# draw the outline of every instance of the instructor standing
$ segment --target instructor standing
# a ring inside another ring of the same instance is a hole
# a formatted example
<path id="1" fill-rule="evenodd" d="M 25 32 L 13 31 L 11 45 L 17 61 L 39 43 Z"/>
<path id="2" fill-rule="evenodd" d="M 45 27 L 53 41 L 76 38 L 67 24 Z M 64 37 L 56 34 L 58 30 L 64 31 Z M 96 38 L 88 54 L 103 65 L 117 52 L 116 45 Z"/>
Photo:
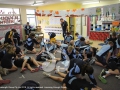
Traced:
<path id="1" fill-rule="evenodd" d="M 68 32 L 68 25 L 67 21 L 65 21 L 62 17 L 60 20 L 63 33 L 64 40 L 65 40 L 66 32 Z"/>

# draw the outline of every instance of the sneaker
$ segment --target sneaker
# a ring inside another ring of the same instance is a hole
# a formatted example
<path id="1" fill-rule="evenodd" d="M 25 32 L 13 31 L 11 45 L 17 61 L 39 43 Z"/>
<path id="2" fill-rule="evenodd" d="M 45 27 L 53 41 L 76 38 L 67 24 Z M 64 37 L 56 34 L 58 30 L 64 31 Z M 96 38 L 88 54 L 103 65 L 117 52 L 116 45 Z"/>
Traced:
<path id="1" fill-rule="evenodd" d="M 100 76 L 102 76 L 106 75 L 106 73 L 104 69 L 103 69 L 100 74 Z"/>
<path id="2" fill-rule="evenodd" d="M 120 79 L 120 75 L 116 75 L 115 77 L 119 79 Z"/>
<path id="3" fill-rule="evenodd" d="M 101 82 L 105 84 L 107 83 L 107 80 L 101 76 L 99 75 L 98 77 Z"/>
<path id="4" fill-rule="evenodd" d="M 50 77 L 50 73 L 43 72 L 43 76 L 44 75 L 48 77 Z"/>

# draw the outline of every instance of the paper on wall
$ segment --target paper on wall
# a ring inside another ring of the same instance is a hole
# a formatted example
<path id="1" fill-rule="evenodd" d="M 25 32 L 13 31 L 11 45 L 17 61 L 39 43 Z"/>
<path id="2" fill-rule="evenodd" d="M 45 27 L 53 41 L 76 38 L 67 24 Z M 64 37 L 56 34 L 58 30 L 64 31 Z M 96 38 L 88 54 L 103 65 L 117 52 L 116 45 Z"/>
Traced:
<path id="1" fill-rule="evenodd" d="M 76 25 L 76 32 L 78 32 L 81 36 L 81 25 Z"/>
<path id="2" fill-rule="evenodd" d="M 85 26 L 86 20 L 84 15 L 82 18 L 82 25 Z"/>
<path id="3" fill-rule="evenodd" d="M 97 21 L 97 25 L 102 25 L 102 21 Z"/>
<path id="4" fill-rule="evenodd" d="M 83 26 L 83 31 L 82 35 L 83 37 L 87 37 L 87 26 Z"/>
<path id="5" fill-rule="evenodd" d="M 76 17 L 76 24 L 80 24 L 80 21 L 81 23 L 80 17 Z"/>

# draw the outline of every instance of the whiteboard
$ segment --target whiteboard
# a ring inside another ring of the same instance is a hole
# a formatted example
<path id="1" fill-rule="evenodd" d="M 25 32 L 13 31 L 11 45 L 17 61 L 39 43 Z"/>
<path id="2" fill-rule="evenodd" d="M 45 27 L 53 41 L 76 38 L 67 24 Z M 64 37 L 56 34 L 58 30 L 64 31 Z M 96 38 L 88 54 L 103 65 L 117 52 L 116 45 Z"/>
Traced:
<path id="1" fill-rule="evenodd" d="M 63 18 L 65 21 L 66 19 L 66 17 L 51 17 L 49 19 L 49 25 L 60 25 L 61 24 L 60 19 Z"/>

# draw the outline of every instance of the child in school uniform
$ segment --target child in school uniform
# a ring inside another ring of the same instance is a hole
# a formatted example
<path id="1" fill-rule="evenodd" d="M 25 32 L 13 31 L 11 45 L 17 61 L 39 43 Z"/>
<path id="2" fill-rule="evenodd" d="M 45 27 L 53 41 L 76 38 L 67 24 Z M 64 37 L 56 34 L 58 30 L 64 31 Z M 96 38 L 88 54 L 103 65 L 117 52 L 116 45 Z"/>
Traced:
<path id="1" fill-rule="evenodd" d="M 117 49 L 118 51 L 116 52 L 120 53 L 120 34 L 119 34 L 116 41 Z"/>
<path id="2" fill-rule="evenodd" d="M 74 45 L 77 50 L 78 48 L 79 50 L 80 46 L 82 46 L 86 45 L 85 40 L 84 36 L 83 38 L 82 36 L 79 40 L 75 41 Z"/>
<path id="3" fill-rule="evenodd" d="M 67 49 L 63 49 L 62 52 L 66 54 L 66 56 L 67 54 L 70 60 L 74 58 L 82 58 L 81 54 L 77 51 L 75 49 L 73 46 L 68 46 L 68 48 Z"/>
<path id="4" fill-rule="evenodd" d="M 36 55 L 36 56 L 42 53 L 43 52 L 45 52 L 45 47 L 46 43 L 43 41 L 43 37 L 40 37 L 39 40 L 40 46 L 40 50 Z"/>
<path id="5" fill-rule="evenodd" d="M 27 50 L 28 51 L 24 50 L 27 52 L 25 53 L 36 54 L 36 49 L 34 47 L 34 43 L 39 44 L 35 39 L 35 34 L 34 33 L 30 33 L 30 34 L 25 43 L 24 46 Z"/>
<path id="6" fill-rule="evenodd" d="M 25 56 L 14 60 L 13 59 L 13 64 L 16 66 L 21 68 L 21 71 L 19 72 L 23 72 L 27 69 L 24 67 L 26 67 L 32 72 L 30 73 L 38 72 L 38 70 L 42 70 L 42 63 L 37 61 L 32 57 Z M 32 66 L 35 65 L 37 68 L 30 67 Z"/>
<path id="7" fill-rule="evenodd" d="M 50 42 L 45 44 L 44 47 L 44 51 L 41 52 L 43 53 L 39 53 L 36 58 L 37 61 L 46 61 L 40 57 L 42 57 L 42 56 L 49 57 L 49 52 L 50 53 L 55 54 L 57 49 L 56 42 L 54 40 Z M 46 56 L 46 55 L 47 55 L 48 56 Z M 51 58 L 49 58 L 49 59 L 50 59 Z"/>
<path id="8" fill-rule="evenodd" d="M 96 56 L 97 48 L 89 46 L 83 50 L 83 55 L 84 59 L 83 60 L 85 61 L 89 59 L 90 60 L 94 57 Z"/>
<path id="9" fill-rule="evenodd" d="M 78 34 L 78 33 L 75 33 L 75 37 L 76 35 L 77 39 L 79 39 L 83 36 Z"/>
<path id="10" fill-rule="evenodd" d="M 65 87 L 66 86 L 71 89 L 73 90 L 73 89 L 78 90 L 85 90 L 84 87 L 81 87 L 80 89 L 79 84 L 78 85 L 76 88 L 76 89 L 74 88 L 76 87 L 71 87 L 73 86 L 72 83 L 73 81 L 79 79 L 81 82 L 83 79 L 83 77 L 86 73 L 88 75 L 94 87 L 95 86 L 97 88 L 98 88 L 97 83 L 95 79 L 93 74 L 94 70 L 92 67 L 81 60 L 77 59 L 72 59 L 71 61 L 70 59 L 70 64 L 68 70 L 69 72 L 66 74 L 64 74 L 60 72 L 59 71 L 58 69 L 57 73 L 63 77 L 62 79 L 57 77 L 53 76 L 52 75 L 45 72 L 43 74 L 51 78 L 51 79 L 63 82 L 63 86 Z M 75 82 L 74 85 L 76 84 L 80 82 Z M 95 90 L 93 89 L 88 89 L 91 90 Z M 97 89 L 100 90 L 102 89 Z"/>
<path id="11" fill-rule="evenodd" d="M 106 78 L 111 75 L 117 75 L 115 77 L 119 79 L 120 79 L 120 72 L 117 65 L 117 62 L 115 61 L 118 61 L 113 58 L 110 58 L 106 68 L 108 69 L 105 70 L 103 69 L 98 77 L 101 81 L 103 83 L 107 83 L 107 82 Z"/>
<path id="12" fill-rule="evenodd" d="M 5 34 L 5 38 L 4 43 L 8 43 L 14 45 L 15 45 L 13 40 L 13 36 L 16 31 L 16 29 L 11 29 L 11 31 L 9 31 Z"/>
<path id="13" fill-rule="evenodd" d="M 52 40 L 56 41 L 56 37 L 55 39 L 56 35 L 56 33 L 52 32 L 50 32 L 48 33 L 50 41 Z"/>
<path id="14" fill-rule="evenodd" d="M 116 48 L 116 42 L 117 38 L 116 35 L 117 37 L 116 32 L 113 32 L 111 38 L 108 39 L 108 41 L 112 41 L 114 43 L 113 48 L 113 50 L 112 55 L 115 56 L 116 56 L 116 50 L 117 46 Z"/>
<path id="15" fill-rule="evenodd" d="M 68 31 L 65 37 L 64 43 L 67 44 L 69 44 L 70 41 L 73 40 L 73 36 L 69 34 L 71 33 L 69 32 Z"/>
<path id="16" fill-rule="evenodd" d="M 106 67 L 109 59 L 110 58 L 113 51 L 113 45 L 114 45 L 112 41 L 110 41 L 107 45 L 103 45 L 101 49 L 96 53 L 96 57 L 97 61 L 95 61 L 95 64 L 100 65 L 98 66 Z"/>
<path id="17" fill-rule="evenodd" d="M 16 66 L 12 64 L 12 60 L 14 56 L 15 58 L 15 54 L 16 48 L 14 46 L 10 45 L 8 45 L 6 51 L 6 52 L 3 57 L 1 61 L 1 65 L 3 69 L 4 68 L 8 69 L 8 71 L 16 71 L 17 69 L 17 67 Z"/>

